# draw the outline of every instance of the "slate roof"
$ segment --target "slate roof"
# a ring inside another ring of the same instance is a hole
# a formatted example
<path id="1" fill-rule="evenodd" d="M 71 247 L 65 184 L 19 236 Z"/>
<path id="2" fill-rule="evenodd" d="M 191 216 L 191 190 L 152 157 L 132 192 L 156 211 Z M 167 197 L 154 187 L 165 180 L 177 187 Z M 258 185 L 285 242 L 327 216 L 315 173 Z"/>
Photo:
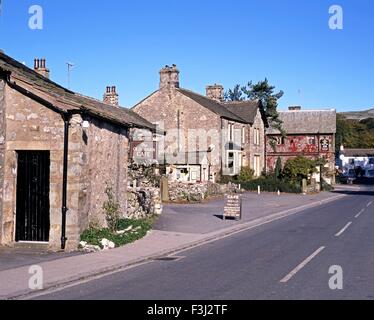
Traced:
<path id="1" fill-rule="evenodd" d="M 374 157 L 374 149 L 343 149 L 345 150 L 340 153 L 347 157 Z"/>
<path id="2" fill-rule="evenodd" d="M 283 128 L 287 134 L 336 134 L 336 110 L 300 110 L 298 111 L 283 111 L 279 112 L 280 118 L 283 122 Z M 277 129 L 270 127 L 267 133 L 270 134 L 281 134 Z"/>
<path id="3" fill-rule="evenodd" d="M 254 124 L 256 116 L 260 106 L 259 102 L 255 100 L 249 100 L 247 101 L 241 101 L 225 102 L 224 105 L 228 110 L 234 113 L 239 116 L 243 119 L 250 124 Z"/>
<path id="4" fill-rule="evenodd" d="M 214 113 L 226 119 L 231 120 L 242 123 L 247 123 L 247 120 L 246 120 L 237 114 L 227 108 L 224 104 L 217 101 L 196 93 L 189 90 L 183 89 L 179 88 L 181 89 L 176 89 L 183 94 Z"/>
<path id="5" fill-rule="evenodd" d="M 116 107 L 98 100 L 71 91 L 44 77 L 33 70 L 1 52 L 0 53 L 0 71 L 9 72 L 12 79 L 19 86 L 54 105 L 58 109 L 64 112 L 69 111 L 79 111 L 88 113 L 98 118 L 120 125 L 127 127 L 131 126 L 136 127 L 150 129 L 155 131 L 156 127 L 152 124 L 131 110 L 120 107 Z"/>

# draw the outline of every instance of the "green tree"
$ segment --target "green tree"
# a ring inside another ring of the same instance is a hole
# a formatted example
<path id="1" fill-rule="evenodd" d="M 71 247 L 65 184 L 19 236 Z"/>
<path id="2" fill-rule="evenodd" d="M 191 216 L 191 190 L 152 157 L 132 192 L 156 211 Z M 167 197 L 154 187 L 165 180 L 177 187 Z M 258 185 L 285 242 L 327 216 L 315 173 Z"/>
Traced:
<path id="1" fill-rule="evenodd" d="M 293 182 L 300 182 L 304 179 L 306 179 L 312 174 L 318 172 L 317 168 L 320 160 L 312 160 L 305 157 L 300 156 L 292 159 L 289 159 L 286 163 L 283 172 L 284 176 Z"/>
<path id="2" fill-rule="evenodd" d="M 228 101 L 241 101 L 245 100 L 244 94 L 240 85 L 238 83 L 233 89 L 229 89 L 225 94 L 225 100 Z"/>
<path id="3" fill-rule="evenodd" d="M 281 159 L 282 158 L 278 157 L 275 168 L 275 177 L 278 181 L 281 177 L 282 171 L 282 164 Z"/>
<path id="4" fill-rule="evenodd" d="M 283 97 L 284 93 L 283 91 L 275 92 L 275 86 L 270 85 L 267 79 L 263 80 L 265 81 L 261 81 L 256 84 L 249 82 L 247 86 L 242 88 L 243 93 L 247 95 L 248 99 L 253 100 L 259 100 L 261 103 L 267 119 L 270 126 L 280 131 L 283 136 L 287 135 L 286 134 L 282 126 L 283 122 L 281 120 L 279 116 L 278 109 L 278 101 Z"/>
<path id="5" fill-rule="evenodd" d="M 242 167 L 239 175 L 238 176 L 238 181 L 243 182 L 247 182 L 253 180 L 254 176 L 255 173 L 253 169 L 252 169 L 248 166 L 246 167 Z"/>
<path id="6" fill-rule="evenodd" d="M 279 116 L 278 109 L 278 101 L 283 97 L 284 93 L 283 91 L 275 92 L 275 87 L 269 84 L 268 78 L 263 81 L 259 81 L 256 85 L 250 82 L 245 86 L 236 85 L 234 88 L 229 90 L 225 95 L 225 100 L 230 101 L 257 100 L 260 101 L 265 115 L 267 119 L 269 126 L 279 130 L 282 136 L 286 136 L 286 133 L 281 125 L 283 124 Z M 275 146 L 275 141 L 271 141 L 271 145 Z"/>
<path id="7" fill-rule="evenodd" d="M 346 148 L 374 148 L 374 119 L 370 118 L 360 121 L 347 119 L 342 115 L 338 115 L 337 118 L 336 148 L 336 153 L 339 153 L 340 147 L 342 144 Z"/>

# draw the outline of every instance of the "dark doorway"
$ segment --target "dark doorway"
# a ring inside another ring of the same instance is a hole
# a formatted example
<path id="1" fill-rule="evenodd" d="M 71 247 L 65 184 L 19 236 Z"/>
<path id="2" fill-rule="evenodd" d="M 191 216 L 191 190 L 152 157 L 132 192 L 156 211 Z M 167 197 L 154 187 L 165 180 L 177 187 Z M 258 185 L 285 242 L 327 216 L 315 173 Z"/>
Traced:
<path id="1" fill-rule="evenodd" d="M 50 218 L 50 203 L 49 199 L 50 177 L 50 151 L 18 151 L 17 189 L 16 218 L 16 241 L 45 242 L 49 242 Z"/>

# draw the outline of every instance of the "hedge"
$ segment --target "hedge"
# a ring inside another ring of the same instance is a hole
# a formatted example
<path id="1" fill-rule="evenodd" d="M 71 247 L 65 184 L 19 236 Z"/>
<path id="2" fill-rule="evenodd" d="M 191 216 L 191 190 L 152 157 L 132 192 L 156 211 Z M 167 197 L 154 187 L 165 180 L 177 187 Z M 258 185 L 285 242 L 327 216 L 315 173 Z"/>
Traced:
<path id="1" fill-rule="evenodd" d="M 241 186 L 244 190 L 253 191 L 257 191 L 259 186 L 261 187 L 261 191 L 270 192 L 277 192 L 279 191 L 283 193 L 302 193 L 302 190 L 301 185 L 294 184 L 290 182 L 286 181 L 277 180 L 273 177 L 270 177 L 266 178 L 261 178 L 247 182 L 243 182 L 242 181 Z"/>

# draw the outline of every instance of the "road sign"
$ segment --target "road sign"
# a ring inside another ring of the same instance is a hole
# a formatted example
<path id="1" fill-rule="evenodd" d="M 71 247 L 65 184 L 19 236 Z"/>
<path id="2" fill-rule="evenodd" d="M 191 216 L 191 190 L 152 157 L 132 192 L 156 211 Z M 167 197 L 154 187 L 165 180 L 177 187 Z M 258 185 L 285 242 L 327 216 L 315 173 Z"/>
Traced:
<path id="1" fill-rule="evenodd" d="M 237 220 L 241 220 L 242 218 L 242 196 L 238 194 L 230 194 L 225 196 L 225 204 L 223 218 L 225 220 L 228 218 L 233 218 Z"/>

